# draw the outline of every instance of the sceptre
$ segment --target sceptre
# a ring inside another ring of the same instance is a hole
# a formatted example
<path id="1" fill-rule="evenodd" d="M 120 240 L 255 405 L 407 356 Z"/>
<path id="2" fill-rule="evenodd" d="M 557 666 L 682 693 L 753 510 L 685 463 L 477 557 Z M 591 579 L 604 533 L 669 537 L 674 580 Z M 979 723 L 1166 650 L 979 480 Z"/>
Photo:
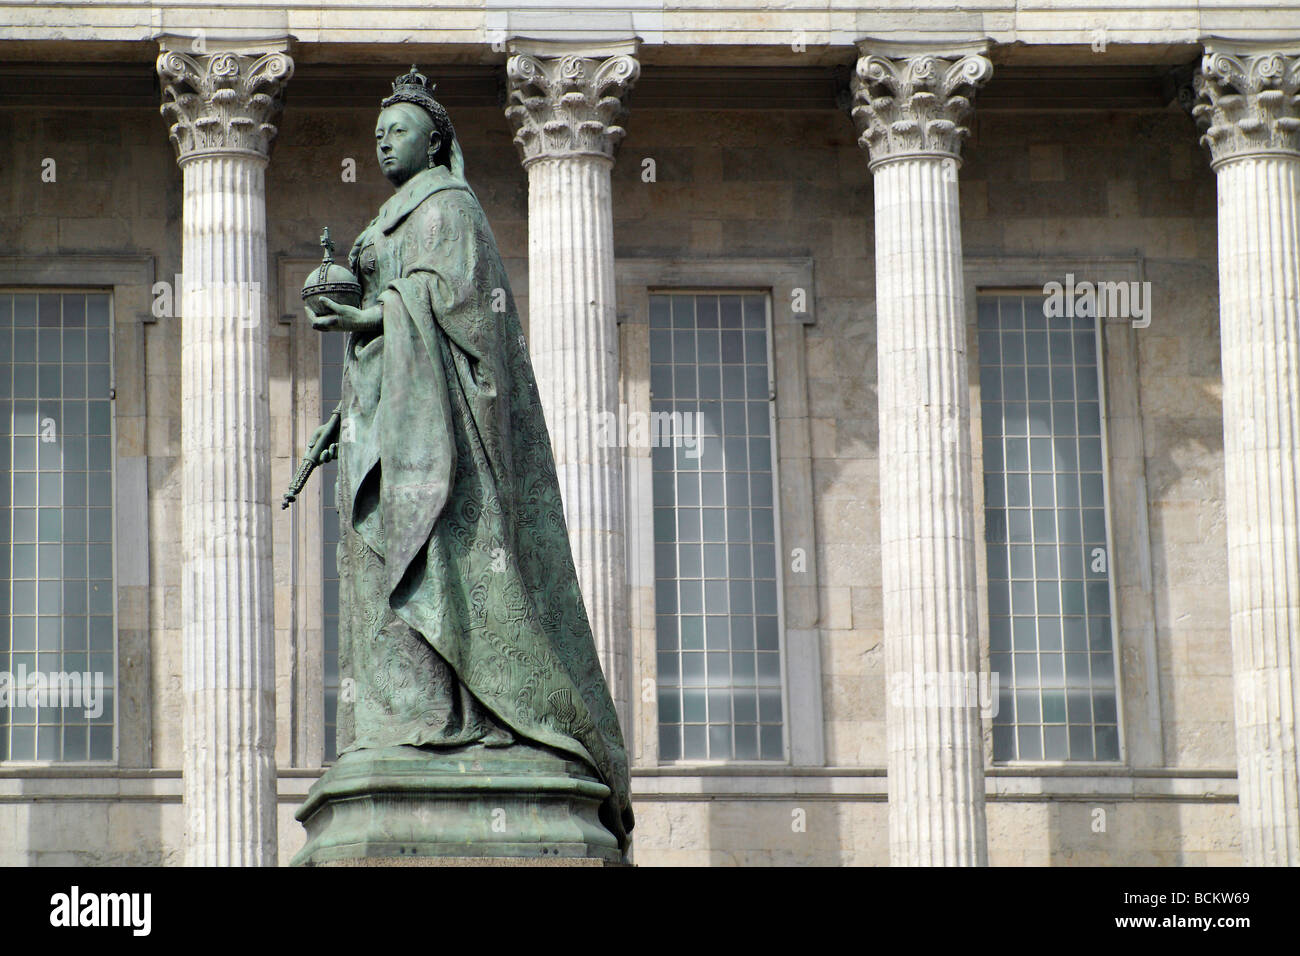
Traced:
<path id="1" fill-rule="evenodd" d="M 331 415 L 319 439 L 310 446 L 300 464 L 299 468 L 282 500 L 281 509 L 286 509 L 294 502 L 304 487 L 311 474 L 319 464 L 320 455 L 329 446 L 340 421 L 340 412 L 336 409 Z"/>

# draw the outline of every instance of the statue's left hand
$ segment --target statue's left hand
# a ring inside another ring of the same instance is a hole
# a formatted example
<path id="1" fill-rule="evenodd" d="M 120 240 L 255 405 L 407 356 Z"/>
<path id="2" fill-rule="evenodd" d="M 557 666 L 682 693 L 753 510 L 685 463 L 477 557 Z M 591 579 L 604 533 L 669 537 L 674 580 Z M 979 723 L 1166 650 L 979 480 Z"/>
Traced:
<path id="1" fill-rule="evenodd" d="M 335 302 L 323 296 L 319 301 L 331 311 L 319 316 L 312 316 L 312 327 L 319 331 L 363 331 L 379 329 L 382 325 L 382 304 L 377 304 L 368 309 L 363 310 Z"/>

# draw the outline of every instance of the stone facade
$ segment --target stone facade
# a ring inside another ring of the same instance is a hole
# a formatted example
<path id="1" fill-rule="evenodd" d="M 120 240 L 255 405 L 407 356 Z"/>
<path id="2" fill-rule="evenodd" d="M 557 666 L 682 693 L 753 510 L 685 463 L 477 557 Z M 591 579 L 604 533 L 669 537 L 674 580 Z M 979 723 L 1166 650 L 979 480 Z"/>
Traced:
<path id="1" fill-rule="evenodd" d="M 931 15 L 913 39 L 990 36 L 991 75 L 967 117 L 959 177 L 935 182 L 954 194 L 964 271 L 950 327 L 953 377 L 969 394 L 969 457 L 954 456 L 972 483 L 973 565 L 962 586 L 976 596 L 968 642 L 986 663 L 988 637 L 978 374 L 956 375 L 961 356 L 974 363 L 975 301 L 981 290 L 1035 287 L 1076 265 L 1152 283 L 1151 324 L 1108 323 L 1104 337 L 1124 758 L 1118 765 L 1005 765 L 994 762 L 987 717 L 967 745 L 982 757 L 984 846 L 941 844 L 931 859 L 999 865 L 1169 865 L 1285 862 L 1295 796 L 1238 805 L 1241 748 L 1262 747 L 1277 710 L 1234 710 L 1234 656 L 1261 639 L 1232 621 L 1229 549 L 1234 518 L 1225 478 L 1225 376 L 1220 364 L 1220 271 L 1215 176 L 1193 120 L 1163 96 L 1067 105 L 1068 84 L 1087 83 L 1087 61 L 1051 44 L 1090 42 L 1058 9 L 968 28 Z M 636 448 L 624 455 L 627 599 L 606 598 L 609 615 L 626 613 L 625 684 L 637 822 L 634 859 L 641 865 L 889 864 L 891 853 L 890 756 L 887 634 L 898 632 L 883 582 L 895 559 L 882 535 L 883 459 L 879 271 L 883 196 L 848 110 L 848 76 L 826 69 L 825 102 L 701 103 L 672 99 L 671 50 L 643 41 L 622 142 L 608 174 L 620 346 L 619 401 L 648 404 L 649 351 L 632 288 L 755 287 L 742 262 L 759 262 L 772 292 L 783 547 L 807 549 L 805 570 L 784 575 L 791 761 L 775 765 L 660 764 L 654 739 L 654 592 L 644 520 L 650 461 Z M 147 496 L 147 559 L 143 576 L 118 578 L 118 759 L 112 767 L 52 768 L 0 763 L 0 864 L 180 864 L 187 858 L 184 718 L 182 319 L 154 314 L 140 287 L 181 273 L 184 184 L 155 101 L 80 110 L 50 94 L 43 104 L 0 105 L 0 162 L 11 188 L 0 194 L 0 286 L 23 286 L 38 262 L 42 285 L 114 287 L 118 462 L 140 460 Z M 270 490 L 284 488 L 320 411 L 316 344 L 295 303 L 303 266 L 316 261 L 322 224 L 345 243 L 389 194 L 368 153 L 375 106 L 294 104 L 295 84 L 311 79 L 300 55 L 265 176 Z M 319 500 L 310 489 L 299 508 L 272 518 L 278 861 L 287 862 L 304 842 L 292 813 L 321 769 Z M 472 97 L 447 104 L 525 319 L 537 284 L 529 264 L 530 182 L 502 107 Z M 1182 21 L 1125 26 L 1122 63 L 1147 65 L 1147 80 L 1174 65 L 1199 64 L 1201 25 L 1190 12 Z M 1051 110 L 998 94 L 999 81 L 1016 83 L 1015 56 L 998 51 L 1015 27 L 1040 44 L 1038 65 L 1070 66 Z M 755 13 L 752 33 L 718 49 L 711 84 L 743 91 L 756 66 L 791 66 Z M 707 49 L 732 13 L 663 15 L 669 33 Z M 850 68 L 860 55 L 849 21 L 810 28 L 835 42 L 813 59 Z M 21 39 L 33 68 L 72 58 L 68 45 L 0 28 Z M 1271 460 L 1238 437 L 1228 442 L 1236 468 L 1274 468 Z M 777 312 L 804 275 L 811 285 L 806 313 Z M 379 62 L 408 64 L 410 50 L 374 35 Z M 334 35 L 292 30 L 319 63 Z M 141 49 L 131 62 L 148 78 L 159 48 L 132 34 Z M 439 46 L 419 47 L 420 69 L 439 80 Z M 1259 778 L 1296 782 L 1285 755 Z M 1300 588 L 1282 572 L 1275 585 L 1283 606 Z M 421 43 L 453 43 L 458 28 L 446 23 Z M 1282 701 L 1266 673 L 1253 700 Z M 40 182 L 42 158 L 57 159 L 57 183 Z M 486 58 L 504 75 L 507 53 Z"/>

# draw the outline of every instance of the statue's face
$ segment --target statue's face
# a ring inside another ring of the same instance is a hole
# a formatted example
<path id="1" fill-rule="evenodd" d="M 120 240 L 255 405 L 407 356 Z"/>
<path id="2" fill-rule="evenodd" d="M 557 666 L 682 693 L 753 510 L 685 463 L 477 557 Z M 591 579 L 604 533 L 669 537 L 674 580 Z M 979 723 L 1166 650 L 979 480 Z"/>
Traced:
<path id="1" fill-rule="evenodd" d="M 378 119 L 375 133 L 377 154 L 382 172 L 395 187 L 400 186 L 421 170 L 428 168 L 430 148 L 436 153 L 442 143 L 431 120 L 423 110 L 410 104 L 398 103 L 384 109 Z"/>

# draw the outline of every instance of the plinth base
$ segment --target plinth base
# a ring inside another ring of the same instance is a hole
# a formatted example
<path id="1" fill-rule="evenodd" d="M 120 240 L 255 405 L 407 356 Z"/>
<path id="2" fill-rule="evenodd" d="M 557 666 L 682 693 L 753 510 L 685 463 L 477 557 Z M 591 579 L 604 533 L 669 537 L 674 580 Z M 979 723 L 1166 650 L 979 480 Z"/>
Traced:
<path id="1" fill-rule="evenodd" d="M 553 867 L 597 867 L 630 867 L 631 863 L 615 862 L 588 857 L 460 857 L 408 856 L 404 857 L 371 857 L 360 859 L 344 859 L 311 864 L 318 867 L 440 867 L 444 868 L 467 867 L 477 868 L 492 867 L 514 868 Z"/>
<path id="2" fill-rule="evenodd" d="M 599 820 L 598 809 L 610 792 L 583 763 L 544 748 L 518 744 L 504 748 L 473 746 L 441 751 L 406 746 L 346 753 L 314 784 L 296 817 L 307 829 L 308 841 L 292 865 L 475 865 L 477 859 L 484 865 L 586 865 L 624 862 L 615 837 Z"/>

